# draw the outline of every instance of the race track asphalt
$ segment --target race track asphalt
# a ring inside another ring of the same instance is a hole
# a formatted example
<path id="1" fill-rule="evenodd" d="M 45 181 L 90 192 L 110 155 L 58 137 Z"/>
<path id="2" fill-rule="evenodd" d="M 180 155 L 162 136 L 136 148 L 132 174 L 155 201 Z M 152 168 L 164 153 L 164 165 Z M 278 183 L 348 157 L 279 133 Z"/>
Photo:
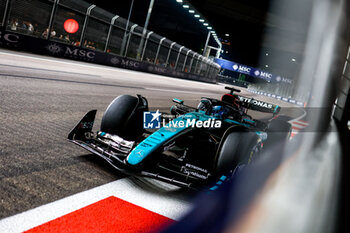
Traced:
<path id="1" fill-rule="evenodd" d="M 175 97 L 182 99 L 189 105 L 196 106 L 200 97 L 205 96 L 216 98 L 220 98 L 225 91 L 223 85 L 215 85 L 178 79 L 86 63 L 64 60 L 5 50 L 0 50 L 0 203 L 0 219 L 68 196 L 125 177 L 112 169 L 105 162 L 82 149 L 70 143 L 66 139 L 69 132 L 86 112 L 92 109 L 98 109 L 94 130 L 98 130 L 102 114 L 110 102 L 117 96 L 122 94 L 143 95 L 147 97 L 151 110 L 159 109 L 166 111 L 172 104 L 171 99 Z M 285 110 L 284 114 L 294 117 L 300 116 L 301 111 L 292 111 Z M 254 96 L 250 92 L 242 91 L 244 95 Z M 256 117 L 263 117 L 262 114 L 251 113 Z M 278 103 L 285 107 L 290 105 L 283 103 Z"/>

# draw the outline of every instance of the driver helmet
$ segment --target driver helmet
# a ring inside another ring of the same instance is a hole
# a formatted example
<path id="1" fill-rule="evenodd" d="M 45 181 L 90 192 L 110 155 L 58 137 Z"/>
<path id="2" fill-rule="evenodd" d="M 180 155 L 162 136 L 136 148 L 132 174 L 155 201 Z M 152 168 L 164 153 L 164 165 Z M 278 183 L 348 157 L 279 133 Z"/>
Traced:
<path id="1" fill-rule="evenodd" d="M 210 106 L 210 101 L 206 99 L 202 99 L 197 107 L 198 110 L 206 112 L 209 108 Z"/>
<path id="2" fill-rule="evenodd" d="M 212 109 L 211 116 L 215 117 L 216 118 L 222 119 L 226 114 L 227 113 L 226 109 L 222 106 L 214 106 Z"/>

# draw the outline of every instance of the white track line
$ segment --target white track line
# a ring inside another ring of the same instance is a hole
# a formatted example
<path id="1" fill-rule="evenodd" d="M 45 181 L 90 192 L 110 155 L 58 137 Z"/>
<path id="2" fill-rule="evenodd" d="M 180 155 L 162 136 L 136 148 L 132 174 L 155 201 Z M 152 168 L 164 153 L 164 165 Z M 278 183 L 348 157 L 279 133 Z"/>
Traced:
<path id="1" fill-rule="evenodd" d="M 300 108 L 304 113 L 300 116 L 288 122 L 298 121 L 304 118 L 307 114 L 307 112 L 302 108 Z"/>
<path id="2" fill-rule="evenodd" d="M 297 124 L 292 124 L 292 128 L 298 130 L 300 130 L 306 128 L 306 126 L 296 125 Z"/>
<path id="3" fill-rule="evenodd" d="M 169 92 L 182 93 L 186 93 L 190 94 L 197 93 L 208 94 L 207 92 L 203 91 L 186 91 L 182 90 L 170 89 L 152 88 L 146 88 L 144 89 L 154 91 Z"/>
<path id="4" fill-rule="evenodd" d="M 310 124 L 306 122 L 297 121 L 293 121 L 293 126 L 305 128 L 306 127 Z"/>
<path id="5" fill-rule="evenodd" d="M 121 199 L 159 214 L 174 220 L 179 220 L 191 207 L 189 201 L 184 197 L 179 198 L 166 192 L 153 192 L 147 191 L 128 178 L 124 178 L 80 193 L 73 195 L 51 203 L 35 208 L 13 216 L 0 220 L 0 233 L 17 233 L 25 231 L 72 212 L 111 196 L 114 196 Z"/>
<path id="6" fill-rule="evenodd" d="M 116 67 L 112 68 L 109 68 L 103 65 L 101 65 L 90 63 L 86 64 L 82 64 L 82 62 L 76 61 L 61 61 L 57 59 L 40 57 L 37 57 L 30 54 L 26 55 L 16 54 L 4 52 L 0 52 L 0 55 L 14 56 L 15 57 L 29 58 L 33 60 L 35 60 L 51 62 L 69 65 L 75 64 L 73 65 L 83 67 L 89 68 L 93 68 L 105 70 L 115 71 L 117 70 L 124 73 L 133 73 L 136 71 L 131 71 L 129 70 Z"/>

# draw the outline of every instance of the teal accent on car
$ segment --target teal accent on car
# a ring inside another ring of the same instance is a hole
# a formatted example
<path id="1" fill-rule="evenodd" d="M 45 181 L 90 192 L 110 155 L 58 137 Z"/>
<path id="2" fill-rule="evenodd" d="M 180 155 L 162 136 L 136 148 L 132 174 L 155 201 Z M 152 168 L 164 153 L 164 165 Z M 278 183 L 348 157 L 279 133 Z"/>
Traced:
<path id="1" fill-rule="evenodd" d="M 173 101 L 174 102 L 181 104 L 185 103 L 184 102 L 184 101 L 180 99 L 174 98 Z"/>
<path id="2" fill-rule="evenodd" d="M 268 137 L 266 132 L 258 131 L 256 131 L 256 133 L 260 138 L 262 141 L 265 141 L 267 138 Z"/>
<path id="3" fill-rule="evenodd" d="M 218 180 L 214 186 L 209 189 L 212 191 L 213 191 L 219 188 L 219 186 L 223 184 L 223 182 L 228 178 L 225 176 L 221 176 L 219 182 Z"/>
<path id="4" fill-rule="evenodd" d="M 255 123 L 255 121 L 248 119 L 243 119 L 244 121 L 252 123 Z"/>
<path id="5" fill-rule="evenodd" d="M 143 161 L 146 157 L 152 153 L 162 145 L 169 140 L 186 129 L 193 126 L 186 124 L 187 119 L 191 120 L 195 120 L 194 123 L 198 120 L 204 121 L 214 117 L 206 115 L 202 113 L 195 112 L 191 112 L 181 116 L 177 118 L 172 121 L 167 125 L 161 128 L 148 137 L 136 146 L 127 157 L 127 162 L 131 165 L 136 165 Z M 180 122 L 184 122 L 184 125 L 180 127 L 179 124 Z"/>

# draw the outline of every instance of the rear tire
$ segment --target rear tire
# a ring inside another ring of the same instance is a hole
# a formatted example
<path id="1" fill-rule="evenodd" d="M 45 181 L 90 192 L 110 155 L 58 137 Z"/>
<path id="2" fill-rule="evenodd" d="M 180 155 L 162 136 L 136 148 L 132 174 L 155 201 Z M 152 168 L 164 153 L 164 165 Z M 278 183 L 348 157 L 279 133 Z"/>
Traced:
<path id="1" fill-rule="evenodd" d="M 286 143 L 290 136 L 290 135 L 292 128 L 291 124 L 287 121 L 283 120 L 277 118 L 270 121 L 270 123 L 268 125 L 267 132 L 268 136 L 266 141 L 265 144 L 264 142 L 265 146 L 270 146 L 277 143 Z"/>
<path id="2" fill-rule="evenodd" d="M 134 140 L 138 137 L 142 135 L 143 131 L 143 111 L 148 111 L 148 107 L 143 105 L 138 97 L 127 95 L 121 95 L 114 99 L 107 108 L 102 118 L 100 130 L 104 132 L 119 136 L 127 140 Z"/>
<path id="3" fill-rule="evenodd" d="M 228 134 L 219 147 L 217 155 L 216 160 L 215 172 L 219 174 L 224 174 L 230 171 L 234 171 L 239 165 L 244 164 L 248 164 L 258 152 L 260 148 L 260 139 L 258 135 L 254 132 L 232 132 Z"/>

